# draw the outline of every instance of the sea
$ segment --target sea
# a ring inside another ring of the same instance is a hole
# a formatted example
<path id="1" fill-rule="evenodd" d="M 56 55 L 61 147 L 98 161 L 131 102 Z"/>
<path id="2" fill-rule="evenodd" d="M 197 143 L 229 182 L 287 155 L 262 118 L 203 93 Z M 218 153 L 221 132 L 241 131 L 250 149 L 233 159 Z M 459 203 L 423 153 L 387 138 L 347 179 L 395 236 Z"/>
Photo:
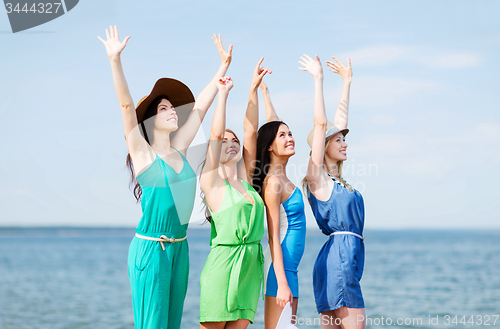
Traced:
<path id="1" fill-rule="evenodd" d="M 500 230 L 365 230 L 366 261 L 361 285 L 364 296 L 367 328 L 500 328 Z M 134 325 L 130 287 L 127 269 L 127 257 L 129 245 L 134 233 L 134 228 L 83 228 L 61 227 L 39 228 L 0 228 L 0 329 L 48 328 L 95 329 L 101 328 L 132 329 Z M 316 228 L 308 228 L 305 252 L 299 268 L 300 294 L 296 327 L 301 328 L 320 328 L 321 321 L 332 321 L 317 315 L 312 284 L 312 269 L 319 250 L 327 238 Z M 198 328 L 199 296 L 199 277 L 209 250 L 209 229 L 188 229 L 190 256 L 190 270 L 188 292 L 185 300 L 182 328 Z M 248 328 L 264 328 L 263 300 L 260 300 L 254 323 Z"/>

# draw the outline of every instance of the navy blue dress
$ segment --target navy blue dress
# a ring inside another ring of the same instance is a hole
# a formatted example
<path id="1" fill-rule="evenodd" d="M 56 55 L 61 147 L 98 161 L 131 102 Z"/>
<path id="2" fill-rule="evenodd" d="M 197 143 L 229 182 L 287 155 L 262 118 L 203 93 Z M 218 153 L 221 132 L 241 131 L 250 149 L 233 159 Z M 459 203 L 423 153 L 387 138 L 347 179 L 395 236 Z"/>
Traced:
<path id="1" fill-rule="evenodd" d="M 362 276 L 364 264 L 364 244 L 362 240 L 354 235 L 343 234 L 341 235 L 332 235 L 322 247 L 315 262 L 313 273 L 313 282 L 316 306 L 318 314 L 343 307 L 356 308 L 364 308 L 364 302 L 359 281 Z M 364 201 L 358 190 L 351 191 L 340 182 L 332 177 L 335 182 L 329 201 L 320 201 L 308 190 L 308 198 L 319 228 L 326 236 L 338 231 L 346 231 L 355 233 L 362 236 L 364 223 Z"/>

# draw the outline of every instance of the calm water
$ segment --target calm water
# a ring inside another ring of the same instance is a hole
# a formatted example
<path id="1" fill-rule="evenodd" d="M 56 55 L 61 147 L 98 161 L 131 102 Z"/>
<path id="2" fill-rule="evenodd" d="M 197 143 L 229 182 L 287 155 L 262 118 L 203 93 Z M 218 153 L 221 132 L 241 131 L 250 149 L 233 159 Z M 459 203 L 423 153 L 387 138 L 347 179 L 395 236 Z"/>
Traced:
<path id="1" fill-rule="evenodd" d="M 362 284 L 367 316 L 373 321 L 366 328 L 402 327 L 407 328 L 482 328 L 488 318 L 489 328 L 500 327 L 500 319 L 494 319 L 500 312 L 500 231 L 409 231 L 369 231 L 365 232 L 366 260 Z M 0 229 L 0 329 L 44 328 L 133 328 L 133 317 L 127 269 L 127 252 L 134 229 L 73 229 L 67 228 L 23 229 Z M 209 251 L 209 230 L 191 229 L 188 233 L 191 266 L 189 287 L 184 309 L 183 328 L 198 328 L 199 276 Z M 312 268 L 318 251 L 326 239 L 317 229 L 309 229 L 304 257 L 299 268 L 300 294 L 298 317 L 305 323 L 300 328 L 319 328 L 319 325 L 307 325 L 317 319 L 312 288 Z M 263 328 L 263 301 L 260 301 L 254 324 L 250 328 Z M 393 325 L 386 325 L 389 317 Z M 429 315 L 433 321 L 429 325 Z M 398 318 L 402 326 L 397 325 Z"/>

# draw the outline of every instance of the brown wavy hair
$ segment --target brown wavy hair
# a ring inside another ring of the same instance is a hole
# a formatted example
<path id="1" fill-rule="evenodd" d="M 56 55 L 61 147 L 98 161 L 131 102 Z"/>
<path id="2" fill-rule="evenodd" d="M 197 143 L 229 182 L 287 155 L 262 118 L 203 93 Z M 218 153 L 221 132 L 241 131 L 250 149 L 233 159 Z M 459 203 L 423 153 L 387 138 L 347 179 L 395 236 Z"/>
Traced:
<path id="1" fill-rule="evenodd" d="M 206 222 L 210 222 L 211 224 L 211 215 L 207 205 L 206 200 L 205 194 L 201 188 L 200 189 L 200 196 L 202 200 L 202 205 L 204 209 Z M 225 129 L 225 133 L 226 132 L 232 133 L 235 137 L 237 141 L 237 143 L 241 145 L 240 141 L 236 134 L 230 129 Z M 203 169 L 206 163 L 206 155 L 205 158 L 201 164 L 200 163 L 201 171 L 203 173 Z M 207 151 L 206 151 L 208 154 L 208 148 L 209 144 L 207 144 Z M 201 180 L 201 176 L 200 174 L 200 178 Z"/>

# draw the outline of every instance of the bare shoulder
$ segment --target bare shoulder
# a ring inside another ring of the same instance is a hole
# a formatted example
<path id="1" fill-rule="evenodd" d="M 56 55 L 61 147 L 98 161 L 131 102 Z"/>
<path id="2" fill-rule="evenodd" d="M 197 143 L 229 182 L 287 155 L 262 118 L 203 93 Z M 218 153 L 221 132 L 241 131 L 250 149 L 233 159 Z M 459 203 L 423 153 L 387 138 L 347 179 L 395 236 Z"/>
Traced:
<path id="1" fill-rule="evenodd" d="M 263 183 L 264 201 L 276 200 L 280 200 L 281 198 L 282 187 L 282 183 L 279 177 L 272 175 L 268 176 L 267 176 Z"/>

